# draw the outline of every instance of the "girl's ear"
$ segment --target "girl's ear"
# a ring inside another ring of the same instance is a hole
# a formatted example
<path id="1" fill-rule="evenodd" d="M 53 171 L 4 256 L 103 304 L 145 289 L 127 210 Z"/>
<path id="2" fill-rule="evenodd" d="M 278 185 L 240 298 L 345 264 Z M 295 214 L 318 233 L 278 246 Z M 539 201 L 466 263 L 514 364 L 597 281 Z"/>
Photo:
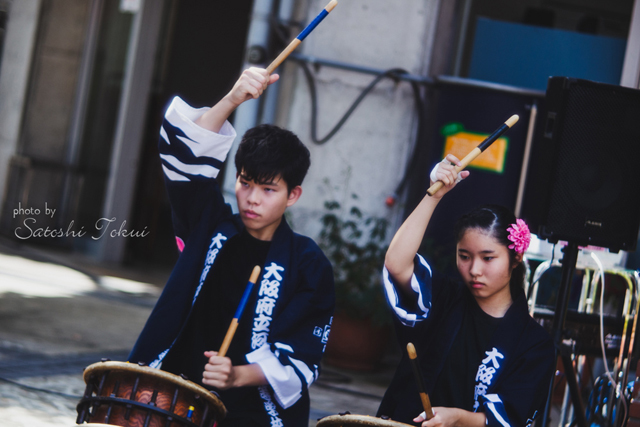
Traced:
<path id="1" fill-rule="evenodd" d="M 513 269 L 514 268 L 520 263 L 522 262 L 523 258 L 523 254 L 521 253 L 516 253 L 515 258 L 515 262 L 511 268 Z"/>

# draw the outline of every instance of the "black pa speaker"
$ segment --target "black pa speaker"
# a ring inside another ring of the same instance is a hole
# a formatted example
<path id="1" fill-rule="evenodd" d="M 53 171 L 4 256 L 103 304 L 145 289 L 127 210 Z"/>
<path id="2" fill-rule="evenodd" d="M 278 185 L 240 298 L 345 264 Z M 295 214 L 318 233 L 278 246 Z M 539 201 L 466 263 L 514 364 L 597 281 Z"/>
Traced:
<path id="1" fill-rule="evenodd" d="M 566 77 L 551 77 L 548 81 L 545 103 L 546 107 L 532 148 L 522 208 L 522 215 L 539 237 L 554 243 L 561 239 L 584 246 L 591 245 L 608 248 L 614 252 L 635 250 L 640 222 L 640 108 L 640 90 Z"/>

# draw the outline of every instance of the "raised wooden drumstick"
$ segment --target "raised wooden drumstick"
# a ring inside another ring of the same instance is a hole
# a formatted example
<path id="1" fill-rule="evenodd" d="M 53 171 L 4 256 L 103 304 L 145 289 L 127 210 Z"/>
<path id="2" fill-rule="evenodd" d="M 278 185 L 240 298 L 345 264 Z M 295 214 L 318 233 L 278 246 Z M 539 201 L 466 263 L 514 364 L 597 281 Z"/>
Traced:
<path id="1" fill-rule="evenodd" d="M 253 270 L 248 282 L 241 300 L 226 334 L 222 344 L 218 352 L 218 356 L 223 357 L 225 356 L 238 326 L 239 320 L 246 305 L 254 285 L 258 279 L 262 267 L 256 265 Z"/>
<path id="2" fill-rule="evenodd" d="M 334 9 L 337 4 L 337 0 L 331 0 L 310 24 L 303 30 L 300 33 L 272 62 L 267 68 L 268 73 L 271 74 L 297 47 L 316 26 Z"/>
<path id="3" fill-rule="evenodd" d="M 426 419 L 428 420 L 434 417 L 429 397 L 425 390 L 424 384 L 417 358 L 417 354 L 413 343 L 409 342 L 407 345 L 407 350 L 411 364 L 413 369 L 417 384 L 424 411 L 426 415 Z"/>
<path id="4" fill-rule="evenodd" d="M 469 153 L 461 160 L 461 165 L 455 167 L 456 172 L 459 173 L 465 168 L 488 147 L 504 133 L 514 125 L 519 119 L 519 115 L 512 115 L 509 119 L 488 137 Z M 436 181 L 427 191 L 428 196 L 432 196 L 444 185 L 442 181 Z"/>

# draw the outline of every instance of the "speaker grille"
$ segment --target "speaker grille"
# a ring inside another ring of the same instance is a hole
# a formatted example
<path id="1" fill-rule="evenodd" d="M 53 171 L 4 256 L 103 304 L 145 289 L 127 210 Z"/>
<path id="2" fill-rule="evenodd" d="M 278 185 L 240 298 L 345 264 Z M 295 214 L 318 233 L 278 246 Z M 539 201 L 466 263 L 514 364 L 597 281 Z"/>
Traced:
<path id="1" fill-rule="evenodd" d="M 588 244 L 607 247 L 614 250 L 635 248 L 640 220 L 640 169 L 637 164 L 640 154 L 640 91 L 581 80 L 564 78 L 562 89 L 561 97 L 554 94 L 547 93 L 548 98 L 559 100 L 555 106 L 549 105 L 550 112 L 554 107 L 557 119 L 552 137 L 557 157 L 556 165 L 550 191 L 550 200 L 545 233 L 556 239 L 572 241 L 584 245 Z"/>

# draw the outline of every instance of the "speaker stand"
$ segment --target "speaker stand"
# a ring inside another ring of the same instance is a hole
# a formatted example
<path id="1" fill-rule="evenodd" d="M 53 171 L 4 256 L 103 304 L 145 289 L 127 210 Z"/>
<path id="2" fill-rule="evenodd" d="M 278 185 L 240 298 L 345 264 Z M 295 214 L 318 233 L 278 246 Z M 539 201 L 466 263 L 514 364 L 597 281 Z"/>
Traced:
<path id="1" fill-rule="evenodd" d="M 579 249 L 577 243 L 569 242 L 567 246 L 563 249 L 564 255 L 562 259 L 562 274 L 552 326 L 552 337 L 554 341 L 556 352 L 556 361 L 559 357 L 564 367 L 567 385 L 569 388 L 571 400 L 574 407 L 575 421 L 579 427 L 587 427 L 586 412 L 582 399 L 575 371 L 573 365 L 571 357 L 572 352 L 570 346 L 563 344 L 563 334 L 568 306 L 572 280 L 575 273 Z M 552 378 L 542 420 L 542 427 L 547 427 L 550 413 L 554 382 Z"/>

